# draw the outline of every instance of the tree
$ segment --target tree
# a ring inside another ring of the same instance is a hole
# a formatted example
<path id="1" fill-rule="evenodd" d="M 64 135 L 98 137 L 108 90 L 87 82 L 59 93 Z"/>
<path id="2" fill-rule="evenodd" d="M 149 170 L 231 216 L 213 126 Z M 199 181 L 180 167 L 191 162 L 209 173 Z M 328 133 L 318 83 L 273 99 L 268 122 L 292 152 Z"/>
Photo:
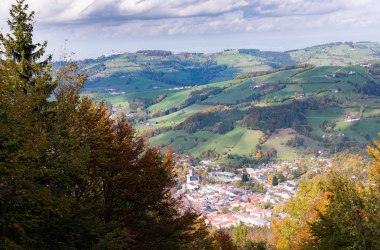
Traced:
<path id="1" fill-rule="evenodd" d="M 45 97 L 49 96 L 55 87 L 54 83 L 50 81 L 50 67 L 51 55 L 48 55 L 45 60 L 40 61 L 45 54 L 47 45 L 46 41 L 43 43 L 33 43 L 33 23 L 35 12 L 33 11 L 28 13 L 29 4 L 25 4 L 25 0 L 16 0 L 16 4 L 13 4 L 10 10 L 10 18 L 7 23 L 8 23 L 11 33 L 6 35 L 6 37 L 0 35 L 0 41 L 4 48 L 4 52 L 6 59 L 13 61 L 16 65 L 17 71 L 20 77 L 25 83 L 23 89 L 25 93 L 43 93 Z M 44 78 L 42 80 L 38 78 Z"/>
<path id="2" fill-rule="evenodd" d="M 301 182 L 299 186 L 299 190 L 296 196 L 292 198 L 286 203 L 285 212 L 291 216 L 289 218 L 277 219 L 272 222 L 272 229 L 275 235 L 275 241 L 277 249 L 308 249 L 312 248 L 312 237 L 310 232 L 308 223 L 317 220 L 318 216 L 317 209 L 322 212 L 327 201 L 326 196 L 321 189 L 321 185 L 324 179 L 323 176 L 317 176 L 313 179 L 309 180 L 306 179 Z"/>
<path id="3" fill-rule="evenodd" d="M 330 174 L 326 189 L 328 193 L 328 198 L 329 202 L 326 207 L 324 212 L 319 212 L 319 219 L 309 225 L 316 244 L 321 248 L 331 247 L 336 248 L 370 249 L 376 246 L 372 229 L 368 220 L 373 220 L 368 215 L 367 209 L 365 203 L 365 193 L 360 194 L 359 190 L 352 184 L 350 180 L 343 175 L 335 172 L 330 173 Z"/>
<path id="4" fill-rule="evenodd" d="M 232 232 L 232 239 L 234 243 L 238 248 L 239 249 L 244 249 L 246 244 L 248 240 L 248 228 L 245 224 L 241 223 L 240 222 L 239 226 L 235 227 Z"/>
<path id="5" fill-rule="evenodd" d="M 214 241 L 214 247 L 215 249 L 226 250 L 231 250 L 235 249 L 235 247 L 232 241 L 231 237 L 229 233 L 223 230 L 218 230 L 214 232 L 213 232 L 212 236 Z"/>
<path id="6" fill-rule="evenodd" d="M 373 147 L 368 147 L 368 152 L 372 158 L 373 158 L 374 162 L 371 166 L 369 170 L 370 179 L 376 186 L 378 190 L 375 191 L 380 191 L 380 141 L 374 141 L 373 144 L 374 144 Z"/>
<path id="7" fill-rule="evenodd" d="M 255 156 L 256 160 L 261 160 L 263 156 L 261 151 L 262 150 L 258 149 L 256 155 Z"/>
<path id="8" fill-rule="evenodd" d="M 80 91 L 84 78 L 79 74 L 75 65 L 70 63 L 61 69 L 53 82 L 47 68 L 36 61 L 43 55 L 44 48 L 34 51 L 39 45 L 33 45 L 31 38 L 33 14 L 26 14 L 28 7 L 20 0 L 12 6 L 10 26 L 15 37 L 2 38 L 8 59 L 0 62 L 0 242 L 1 248 L 12 249 L 30 248 L 35 249 L 158 249 L 175 249 L 188 247 L 198 249 L 207 249 L 209 242 L 205 222 L 194 211 L 180 208 L 180 200 L 174 198 L 175 184 L 174 163 L 170 150 L 162 155 L 162 149 L 148 146 L 143 137 L 136 136 L 133 128 L 124 118 L 116 122 L 110 119 L 110 114 L 105 103 L 93 101 L 86 97 L 80 97 Z M 54 101 L 47 101 L 52 85 L 55 93 Z"/>
<path id="9" fill-rule="evenodd" d="M 244 173 L 243 173 L 241 181 L 244 182 L 248 182 L 249 180 L 248 174 Z"/>
<path id="10" fill-rule="evenodd" d="M 40 164 L 34 164 L 34 162 L 39 162 L 40 156 L 45 140 L 44 136 L 34 129 L 36 117 L 33 111 L 33 100 L 29 98 L 17 87 L 22 80 L 15 70 L 15 65 L 12 61 L 4 62 L 0 62 L 0 87 L 1 91 L 0 104 L 0 183 L 1 187 L 0 198 L 0 245 L 9 248 L 15 248 L 23 242 L 31 242 L 33 236 L 29 233 L 42 222 L 44 217 L 51 207 L 50 196 L 46 191 L 46 186 L 41 185 L 39 181 L 43 174 L 40 170 Z"/>
<path id="11" fill-rule="evenodd" d="M 370 155 L 374 157 L 375 162 L 369 162 L 364 159 L 354 155 L 349 157 L 339 157 L 333 163 L 333 169 L 329 172 L 328 177 L 323 187 L 328 196 L 328 202 L 323 212 L 319 212 L 319 219 L 310 224 L 310 230 L 314 237 L 315 244 L 321 247 L 327 246 L 341 248 L 366 249 L 375 249 L 380 243 L 380 235 L 377 229 L 380 226 L 378 201 L 380 197 L 377 192 L 378 188 L 378 184 L 373 177 L 378 161 L 376 158 L 377 147 L 375 142 L 375 148 L 369 148 Z M 366 180 L 369 176 L 370 183 Z M 355 178 L 351 178 L 354 174 Z"/>
<path id="12" fill-rule="evenodd" d="M 283 183 L 282 182 L 286 181 L 286 179 L 281 171 L 277 171 L 279 172 L 276 172 L 276 176 L 279 183 Z"/>
<path id="13" fill-rule="evenodd" d="M 273 174 L 269 175 L 268 175 L 267 179 L 269 184 L 272 186 L 277 186 L 278 184 L 278 180 L 276 175 L 271 175 Z"/>
<path id="14" fill-rule="evenodd" d="M 246 245 L 245 246 L 245 250 L 265 250 L 267 249 L 266 246 L 265 242 L 257 242 L 247 241 Z"/>
<path id="15" fill-rule="evenodd" d="M 378 229 L 380 225 L 378 200 L 380 196 L 376 193 L 377 185 L 375 181 L 366 185 L 367 180 L 366 171 L 368 164 L 366 160 L 356 155 L 349 155 L 343 153 L 332 160 L 332 166 L 330 171 L 314 177 L 313 179 L 304 181 L 300 186 L 297 196 L 291 199 L 286 205 L 285 210 L 291 217 L 277 221 L 273 221 L 272 227 L 276 235 L 276 244 L 279 249 L 328 249 L 332 248 L 341 249 L 375 249 L 380 243 L 380 235 Z M 370 180 L 373 166 L 376 166 L 376 162 L 369 168 Z M 376 154 L 377 149 L 370 149 L 370 153 Z M 355 178 L 351 178 L 354 174 Z"/>

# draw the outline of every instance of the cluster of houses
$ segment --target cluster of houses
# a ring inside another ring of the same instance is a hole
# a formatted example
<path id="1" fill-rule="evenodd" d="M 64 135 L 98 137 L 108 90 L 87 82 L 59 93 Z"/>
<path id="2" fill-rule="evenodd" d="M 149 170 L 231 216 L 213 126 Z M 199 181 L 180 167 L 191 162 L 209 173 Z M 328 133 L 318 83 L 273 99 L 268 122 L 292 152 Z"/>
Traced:
<path id="1" fill-rule="evenodd" d="M 341 132 L 339 132 L 336 134 L 332 133 L 324 134 L 322 136 L 323 139 L 327 138 L 331 139 L 335 139 L 336 138 L 345 136 L 345 134 Z"/>
<path id="2" fill-rule="evenodd" d="M 108 93 L 112 95 L 123 95 L 127 93 L 123 91 L 118 91 L 117 89 L 111 88 L 106 88 L 105 91 L 105 93 Z"/>
<path id="3" fill-rule="evenodd" d="M 272 210 L 260 208 L 259 204 L 263 204 L 268 201 L 268 197 L 264 194 L 255 193 L 237 188 L 229 184 L 208 184 L 206 185 L 199 185 L 197 189 L 187 190 L 184 194 L 183 202 L 185 207 L 193 209 L 205 215 L 208 220 L 205 221 L 218 228 L 226 228 L 237 225 L 241 222 L 247 225 L 265 227 L 269 227 L 272 214 Z M 199 177 L 192 174 L 187 175 L 187 182 L 192 183 L 189 185 L 195 185 L 199 179 Z"/>
<path id="4" fill-rule="evenodd" d="M 175 90 L 176 91 L 177 90 L 190 89 L 194 86 L 183 86 L 179 87 L 169 88 L 169 90 Z M 196 84 L 194 87 L 197 86 Z"/>
<path id="5" fill-rule="evenodd" d="M 339 75 L 336 74 L 338 73 L 331 73 L 333 74 L 329 74 L 322 76 L 329 79 L 338 77 Z M 348 75 L 354 75 L 358 74 L 356 72 L 351 70 L 351 71 L 348 72 Z M 340 75 L 342 75 L 341 73 Z"/>
<path id="6" fill-rule="evenodd" d="M 256 89 L 261 88 L 265 86 L 265 83 L 260 83 L 262 84 L 251 84 L 249 87 L 249 88 L 254 89 Z"/>
<path id="7" fill-rule="evenodd" d="M 219 228 L 228 228 L 237 226 L 241 223 L 245 223 L 244 224 L 249 226 L 266 227 L 270 227 L 270 221 L 267 220 L 251 214 L 242 212 L 232 212 L 225 214 L 221 214 L 211 215 L 207 217 L 206 222 L 212 224 L 214 227 Z M 268 214 L 270 214 L 270 210 L 268 210 Z"/>
<path id="8" fill-rule="evenodd" d="M 206 216 L 206 221 L 214 227 L 219 228 L 227 228 L 235 226 L 241 223 L 251 226 L 269 227 L 273 216 L 273 211 L 267 207 L 272 207 L 276 204 L 284 205 L 287 200 L 296 194 L 296 182 L 292 181 L 286 181 L 272 187 L 268 182 L 268 175 L 273 174 L 282 169 L 297 170 L 299 166 L 295 163 L 285 162 L 281 164 L 268 164 L 260 166 L 256 169 L 250 168 L 245 168 L 244 171 L 250 178 L 254 182 L 261 183 L 265 188 L 265 193 L 260 193 L 239 188 L 233 185 L 233 183 L 242 179 L 242 173 L 239 174 L 222 171 L 214 171 L 208 172 L 207 179 L 212 181 L 206 182 L 207 184 L 202 185 L 202 177 L 196 174 L 194 170 L 200 168 L 200 166 L 190 168 L 186 178 L 186 183 L 183 184 L 180 191 L 183 198 L 183 207 L 187 209 L 193 209 Z M 275 214 L 280 217 L 287 216 L 284 214 Z M 283 174 L 287 175 L 289 174 L 286 170 Z"/>

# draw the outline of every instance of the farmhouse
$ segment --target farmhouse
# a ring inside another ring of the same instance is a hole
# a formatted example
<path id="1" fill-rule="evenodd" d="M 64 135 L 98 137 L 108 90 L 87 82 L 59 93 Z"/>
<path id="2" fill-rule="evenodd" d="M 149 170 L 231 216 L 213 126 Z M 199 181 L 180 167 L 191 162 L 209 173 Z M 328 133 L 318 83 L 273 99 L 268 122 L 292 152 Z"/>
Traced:
<path id="1" fill-rule="evenodd" d="M 306 96 L 304 95 L 306 94 L 301 93 L 303 94 L 295 94 L 293 97 L 293 99 L 301 99 Z"/>
<path id="2" fill-rule="evenodd" d="M 361 118 L 359 113 L 354 113 L 356 114 L 345 114 L 344 119 L 344 121 L 348 122 L 359 121 Z"/>

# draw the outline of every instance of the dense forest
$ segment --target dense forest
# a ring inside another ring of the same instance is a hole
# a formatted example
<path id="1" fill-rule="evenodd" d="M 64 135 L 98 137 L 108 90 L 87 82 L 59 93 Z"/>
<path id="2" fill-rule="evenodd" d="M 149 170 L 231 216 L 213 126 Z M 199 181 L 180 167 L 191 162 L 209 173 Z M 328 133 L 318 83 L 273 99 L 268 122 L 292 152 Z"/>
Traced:
<path id="1" fill-rule="evenodd" d="M 287 105 L 267 107 L 252 107 L 245 111 L 240 110 L 227 107 L 219 106 L 212 108 L 206 110 L 193 115 L 174 128 L 179 129 L 183 129 L 189 132 L 194 132 L 198 130 L 207 130 L 215 133 L 224 134 L 232 130 L 235 126 L 237 121 L 242 121 L 243 124 L 250 129 L 255 129 L 263 131 L 269 130 L 273 132 L 274 130 L 282 128 L 292 128 L 302 133 L 307 133 L 310 129 L 303 113 L 308 104 L 296 101 Z"/>
<path id="2" fill-rule="evenodd" d="M 176 127 L 176 129 L 183 129 L 189 132 L 194 132 L 199 129 L 200 130 L 207 130 L 216 133 L 224 134 L 225 133 L 232 130 L 234 127 L 236 120 L 241 120 L 244 114 L 240 110 L 232 109 L 226 107 L 218 106 L 220 107 L 215 107 L 196 114 L 188 118 L 183 122 Z"/>
<path id="3" fill-rule="evenodd" d="M 303 114 L 304 108 L 302 103 L 298 102 L 293 102 L 292 104 L 286 105 L 281 106 L 281 108 L 275 106 L 273 107 L 254 107 L 250 108 L 247 114 L 244 118 L 244 122 L 248 128 L 255 129 L 264 130 L 262 131 L 268 130 L 273 131 L 280 128 L 292 128 L 296 130 L 301 132 L 305 132 L 309 130 L 307 122 Z"/>

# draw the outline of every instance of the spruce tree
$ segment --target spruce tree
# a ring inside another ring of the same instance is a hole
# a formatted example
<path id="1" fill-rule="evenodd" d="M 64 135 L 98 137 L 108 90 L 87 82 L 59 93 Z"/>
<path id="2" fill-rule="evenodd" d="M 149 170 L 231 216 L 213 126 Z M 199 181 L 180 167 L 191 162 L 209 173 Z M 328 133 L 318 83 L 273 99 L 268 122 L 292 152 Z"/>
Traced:
<path id="1" fill-rule="evenodd" d="M 46 84 L 50 78 L 50 64 L 52 56 L 48 55 L 44 60 L 43 58 L 46 52 L 47 42 L 39 43 L 33 43 L 33 24 L 35 15 L 35 11 L 28 12 L 29 4 L 25 4 L 25 0 L 17 0 L 16 3 L 11 6 L 10 12 L 10 18 L 7 22 L 11 33 L 6 35 L 7 36 L 0 35 L 0 41 L 3 47 L 3 53 L 6 59 L 15 62 L 17 71 L 21 79 L 25 81 L 25 85 L 23 88 L 24 92 L 29 94 L 39 92 L 47 96 L 51 94 L 51 92 L 54 88 L 54 84 Z"/>

